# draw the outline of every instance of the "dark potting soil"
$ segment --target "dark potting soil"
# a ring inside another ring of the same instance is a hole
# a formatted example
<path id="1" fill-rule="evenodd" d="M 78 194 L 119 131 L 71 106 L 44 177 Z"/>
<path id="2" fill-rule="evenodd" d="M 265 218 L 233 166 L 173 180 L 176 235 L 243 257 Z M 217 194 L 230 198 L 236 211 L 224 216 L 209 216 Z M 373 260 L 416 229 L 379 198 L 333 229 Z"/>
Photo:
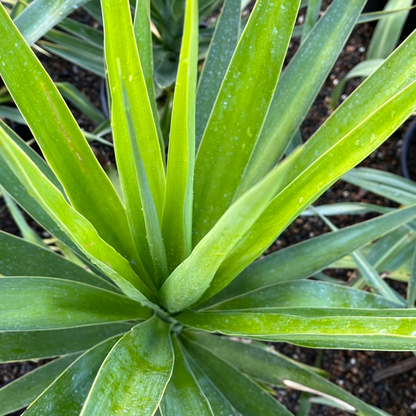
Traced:
<path id="1" fill-rule="evenodd" d="M 392 376 L 376 381 L 374 377 L 378 371 L 413 358 L 413 353 L 319 350 L 302 348 L 284 343 L 275 343 L 274 348 L 292 358 L 305 364 L 314 365 L 318 355 L 321 354 L 321 368 L 328 372 L 330 380 L 359 398 L 395 416 L 416 414 L 416 372 L 415 367 L 403 370 Z M 359 25 L 354 31 L 330 75 L 322 88 L 316 101 L 302 125 L 301 130 L 303 139 L 307 140 L 322 124 L 331 113 L 329 106 L 329 96 L 334 86 L 358 63 L 364 60 L 373 29 L 371 25 Z M 100 78 L 58 58 L 41 57 L 42 62 L 54 80 L 71 82 L 100 109 Z M 361 165 L 388 171 L 394 173 L 399 173 L 399 160 L 403 133 L 410 122 L 407 122 L 378 149 L 369 156 Z M 279 238 L 267 252 L 272 252 L 329 231 L 328 227 L 319 219 L 314 217 L 299 217 Z M 367 202 L 385 206 L 397 206 L 392 202 L 351 185 L 339 181 L 320 197 L 316 205 L 344 202 Z M 39 366 L 41 363 L 28 362 L 24 363 L 0 365 L 0 386 L 4 385 Z M 276 389 L 276 396 L 288 409 L 296 414 L 300 391 Z M 0 230 L 20 235 L 2 200 L 0 200 Z M 110 147 L 94 142 L 92 147 L 102 166 L 114 162 L 114 152 Z M 371 218 L 371 214 L 355 216 L 339 216 L 332 218 L 335 225 L 341 228 Z M 340 416 L 348 413 L 312 403 L 310 416 Z M 70 106 L 72 112 L 83 129 L 91 132 L 94 128 L 94 124 L 77 110 Z M 353 271 L 333 271 L 332 276 L 349 280 Z M 351 93 L 361 82 L 357 79 L 349 82 L 344 96 Z M 77 12 L 74 17 L 88 24 L 93 22 L 87 15 Z M 298 46 L 298 41 L 294 40 L 290 46 L 288 56 L 292 57 Z M 404 293 L 406 285 L 390 281 L 396 290 Z M 31 225 L 45 237 L 45 232 L 32 220 L 28 219 Z"/>

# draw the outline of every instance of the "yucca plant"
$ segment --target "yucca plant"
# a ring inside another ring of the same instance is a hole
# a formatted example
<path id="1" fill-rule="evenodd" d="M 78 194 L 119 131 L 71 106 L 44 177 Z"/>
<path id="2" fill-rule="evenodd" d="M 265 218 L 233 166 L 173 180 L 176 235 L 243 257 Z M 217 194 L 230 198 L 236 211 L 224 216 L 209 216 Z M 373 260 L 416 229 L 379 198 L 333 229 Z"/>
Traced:
<path id="1" fill-rule="evenodd" d="M 43 152 L 46 162 L 2 122 L 0 129 L 0 186 L 29 214 L 77 256 L 75 262 L 33 243 L 0 232 L 0 361 L 5 362 L 60 357 L 0 390 L 0 414 L 30 405 L 25 414 L 140 415 L 213 415 L 283 415 L 291 413 L 272 396 L 270 386 L 285 386 L 320 395 L 348 411 L 368 415 L 384 414 L 330 383 L 314 370 L 270 350 L 262 341 L 282 341 L 315 348 L 346 348 L 399 351 L 416 349 L 416 319 L 414 309 L 404 309 L 401 297 L 380 291 L 376 294 L 307 278 L 351 252 L 416 218 L 415 204 L 360 224 L 327 234 L 256 260 L 288 225 L 336 180 L 378 147 L 416 108 L 416 33 L 412 34 L 360 88 L 346 100 L 305 145 L 281 160 L 361 12 L 365 0 L 336 0 L 310 32 L 286 70 L 280 74 L 301 0 L 258 0 L 241 37 L 232 43 L 226 35 L 232 21 L 239 28 L 239 21 L 223 13 L 197 86 L 198 7 L 196 0 L 187 0 L 179 67 L 175 89 L 167 161 L 155 110 L 150 42 L 150 23 L 147 12 L 142 18 L 143 37 L 135 37 L 128 0 L 102 0 L 106 59 L 111 95 L 111 117 L 122 196 L 117 192 L 98 163 L 60 95 L 4 8 L 0 8 L 0 75 Z M 240 343 L 235 337 L 251 340 Z"/>

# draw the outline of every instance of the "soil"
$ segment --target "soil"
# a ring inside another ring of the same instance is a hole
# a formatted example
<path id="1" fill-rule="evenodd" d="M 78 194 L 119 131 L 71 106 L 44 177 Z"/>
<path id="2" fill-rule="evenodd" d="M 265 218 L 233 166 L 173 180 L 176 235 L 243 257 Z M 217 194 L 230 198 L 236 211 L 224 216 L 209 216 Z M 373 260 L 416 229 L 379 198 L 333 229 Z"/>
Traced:
<path id="1" fill-rule="evenodd" d="M 311 365 L 316 361 L 318 354 L 322 355 L 321 368 L 328 372 L 330 380 L 334 382 L 359 398 L 395 416 L 416 414 L 416 369 L 405 371 L 380 381 L 374 381 L 373 376 L 376 371 L 411 358 L 413 353 L 317 350 L 302 348 L 283 343 L 276 343 L 274 348 L 298 361 Z M 302 135 L 305 141 L 313 134 L 331 113 L 329 106 L 329 96 L 334 86 L 341 79 L 358 63 L 365 59 L 367 49 L 373 30 L 373 26 L 366 24 L 357 26 L 321 90 L 317 99 L 301 127 Z M 96 106 L 100 109 L 100 79 L 81 69 L 58 58 L 41 57 L 42 62 L 55 81 L 69 81 L 82 91 Z M 386 142 L 366 159 L 360 165 L 388 171 L 394 173 L 400 173 L 399 163 L 403 133 L 411 121 L 408 121 Z M 326 225 L 318 218 L 300 217 L 285 231 L 268 251 L 268 253 L 329 231 Z M 339 181 L 317 201 L 316 205 L 354 201 L 367 202 L 387 206 L 397 206 L 392 202 L 351 185 Z M 40 365 L 39 363 L 28 362 L 24 363 L 0 365 L 0 387 Z M 276 389 L 276 396 L 296 415 L 298 399 L 300 395 L 298 391 Z M 1 199 L 0 201 L 0 229 L 7 232 L 18 235 L 19 233 Z M 104 145 L 93 143 L 92 148 L 103 165 L 114 163 L 114 155 L 112 149 Z M 339 216 L 333 219 L 334 224 L 340 228 L 367 219 L 372 215 L 360 215 L 358 216 Z M 310 416 L 343 415 L 349 414 L 339 410 L 313 404 L 310 412 Z M 71 108 L 75 117 L 83 129 L 91 132 L 94 127 L 91 121 L 75 109 Z M 357 79 L 349 82 L 343 98 L 352 92 L 361 82 Z M 290 43 L 288 56 L 292 57 L 298 46 L 297 40 Z M 77 12 L 74 17 L 87 23 L 92 21 Z M 405 285 L 393 282 L 395 289 L 405 291 Z M 351 272 L 336 274 L 347 279 Z M 41 232 L 40 227 L 30 220 L 31 225 Z M 20 129 L 19 133 L 24 135 L 25 131 Z"/>

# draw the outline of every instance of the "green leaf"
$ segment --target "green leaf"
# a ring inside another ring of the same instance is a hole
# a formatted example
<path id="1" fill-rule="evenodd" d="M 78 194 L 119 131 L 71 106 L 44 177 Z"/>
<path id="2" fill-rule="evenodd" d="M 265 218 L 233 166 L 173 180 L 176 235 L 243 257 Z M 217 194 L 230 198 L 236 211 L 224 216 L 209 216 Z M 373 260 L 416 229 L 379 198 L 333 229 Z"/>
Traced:
<path id="1" fill-rule="evenodd" d="M 92 27 L 69 18 L 66 18 L 56 26 L 61 29 L 62 29 L 71 34 L 101 49 L 104 49 L 104 41 L 103 32 Z"/>
<path id="2" fill-rule="evenodd" d="M 60 227 L 97 266 L 101 269 L 126 293 L 132 298 L 149 304 L 148 298 L 154 298 L 153 294 L 135 273 L 127 260 L 112 247 L 99 237 L 96 231 L 89 222 L 66 202 L 63 196 L 39 170 L 36 166 L 0 128 L 0 148 L 5 156 L 7 162 L 19 180 L 25 187 L 27 191 L 57 223 Z"/>
<path id="3" fill-rule="evenodd" d="M 145 80 L 150 103 L 152 108 L 153 116 L 156 126 L 162 153 L 164 155 L 165 147 L 160 124 L 155 95 L 154 72 L 153 46 L 150 15 L 150 0 L 136 0 L 136 5 L 134 19 L 134 32 L 140 60 Z"/>
<path id="4" fill-rule="evenodd" d="M 214 415 L 207 399 L 201 390 L 185 358 L 183 348 L 175 336 L 172 336 L 172 341 L 175 358 L 175 362 L 173 372 L 165 391 L 160 406 L 161 413 L 166 416 L 173 415 Z"/>
<path id="5" fill-rule="evenodd" d="M 104 340 L 127 331 L 134 325 L 131 323 L 109 323 L 111 324 L 90 325 L 82 327 L 34 331 L 12 331 L 0 332 L 0 362 L 9 362 L 29 360 L 35 360 L 43 358 L 49 358 L 83 351 L 92 347 L 98 343 Z"/>
<path id="6" fill-rule="evenodd" d="M 160 220 L 162 215 L 165 187 L 165 177 L 164 166 L 156 126 L 144 76 L 137 49 L 131 19 L 129 4 L 127 0 L 120 0 L 112 1 L 106 0 L 102 2 L 104 20 L 106 61 L 108 68 L 112 103 L 112 122 L 117 163 L 126 206 L 127 214 L 135 245 L 147 269 L 151 271 L 153 267 L 146 238 L 144 219 L 141 209 L 142 203 L 140 196 L 135 164 L 132 153 L 131 140 L 124 109 L 122 93 L 123 89 L 121 84 L 123 80 L 130 104 L 130 110 L 136 136 L 155 206 Z M 126 46 L 120 49 L 120 43 Z"/>
<path id="7" fill-rule="evenodd" d="M 254 262 L 216 296 L 206 303 L 206 307 L 254 290 L 282 282 L 306 278 L 323 269 L 332 263 L 362 246 L 376 239 L 415 218 L 416 212 L 416 206 L 398 210 L 389 214 L 334 232 L 322 235 L 278 251 Z M 233 277 L 230 270 L 220 268 L 215 279 L 223 279 L 227 276 Z"/>
<path id="8" fill-rule="evenodd" d="M 4 118 L 17 123 L 20 124 L 25 124 L 25 121 L 21 115 L 18 109 L 11 107 L 3 105 L 0 105 L 0 118 Z"/>
<path id="9" fill-rule="evenodd" d="M 171 312 L 178 312 L 198 301 L 206 290 L 217 292 L 225 286 L 227 282 L 216 281 L 214 289 L 210 284 L 222 262 L 264 211 L 268 204 L 283 182 L 288 173 L 293 157 L 289 157 L 260 182 L 241 197 L 232 205 L 209 232 L 198 244 L 187 259 L 179 265 L 166 281 L 160 290 L 159 297 L 162 304 Z"/>
<path id="10" fill-rule="evenodd" d="M 196 245 L 232 203 L 254 146 L 260 133 L 272 99 L 295 21 L 300 0 L 277 0 L 272 2 L 262 0 L 257 2 L 241 37 L 226 74 L 204 133 L 197 156 L 195 169 L 194 204 L 194 245 Z M 225 170 L 223 166 L 232 166 L 232 169 Z"/>
<path id="11" fill-rule="evenodd" d="M 402 30 L 410 11 L 404 11 L 385 18 L 378 23 L 371 39 L 367 54 L 367 59 L 384 59 L 393 51 L 399 41 Z M 408 7 L 412 6 L 413 2 L 412 0 L 389 0 L 383 10 L 391 10 Z"/>
<path id="12" fill-rule="evenodd" d="M 261 178 L 280 160 L 289 142 L 306 116 L 350 34 L 363 7 L 365 0 L 335 0 L 313 29 L 284 72 L 279 82 L 262 131 L 244 176 L 239 192 L 241 194 Z M 316 59 L 319 54 L 320 59 Z"/>
<path id="13" fill-rule="evenodd" d="M 48 249 L 39 246 L 3 232 L 0 232 L 0 275 L 7 276 L 16 276 L 53 277 L 77 281 L 112 291 L 118 291 L 115 286 L 102 278 L 90 272 Z"/>
<path id="14" fill-rule="evenodd" d="M 80 415 L 107 415 L 118 413 L 149 415 L 153 415 L 158 406 L 173 370 L 173 352 L 169 332 L 169 326 L 155 316 L 150 320 L 135 327 L 118 342 L 105 360 L 99 371 Z"/>
<path id="15" fill-rule="evenodd" d="M 333 130 L 334 115 L 330 118 L 301 149 L 292 163 L 292 168 L 285 179 L 286 187 L 275 197 L 266 210 L 222 264 L 216 279 L 222 279 L 228 282 L 263 252 L 296 217 L 347 171 L 360 162 L 389 137 L 410 115 L 416 107 L 416 81 L 403 89 L 380 107 L 364 121 L 346 134 L 331 136 L 329 130 Z M 342 123 L 335 128 L 339 131 L 343 130 Z M 340 108 L 350 105 L 347 100 Z M 349 157 L 345 158 L 346 153 Z"/>
<path id="16" fill-rule="evenodd" d="M 95 46 L 88 42 L 70 35 L 56 31 L 50 31 L 46 37 L 47 39 L 52 40 L 57 43 L 55 43 L 48 41 L 39 41 L 38 43 L 43 49 L 92 73 L 102 78 L 105 78 L 105 73 L 103 52 L 101 48 Z"/>
<path id="17" fill-rule="evenodd" d="M 170 132 L 165 203 L 164 207 L 162 228 L 170 272 L 174 270 L 184 259 L 188 257 L 192 249 L 192 212 L 193 182 L 195 159 L 195 95 L 197 75 L 198 53 L 198 0 L 187 0 L 184 27 L 176 87 L 173 101 L 172 116 Z"/>
<path id="18" fill-rule="evenodd" d="M 78 7 L 89 1 L 87 0 L 71 0 L 67 1 L 55 0 L 34 0 L 19 14 L 15 20 L 15 24 L 29 45 L 33 44 L 38 40 L 57 24 L 64 19 Z"/>
<path id="19" fill-rule="evenodd" d="M 151 314 L 150 310 L 124 296 L 92 286 L 77 282 L 54 278 L 36 277 L 1 277 L 0 282 L 1 311 L 2 317 L 0 325 L 0 331 L 7 331 L 49 329 L 88 325 L 121 321 L 126 320 L 147 319 Z"/>
<path id="20" fill-rule="evenodd" d="M 34 400 L 77 358 L 77 355 L 71 355 L 53 361 L 35 369 L 1 388 L 0 391 L 0 416 L 6 415 L 28 406 Z"/>
<path id="21" fill-rule="evenodd" d="M 415 6 L 397 9 L 387 10 L 377 11 L 379 12 L 362 13 L 359 18 L 357 23 L 366 23 L 383 19 L 389 16 L 405 11 L 409 11 L 415 8 L 416 8 L 416 4 Z"/>
<path id="22" fill-rule="evenodd" d="M 351 70 L 347 74 L 336 86 L 333 90 L 330 97 L 331 102 L 330 103 L 332 111 L 335 109 L 347 84 L 349 80 L 355 77 L 367 77 L 371 75 L 382 63 L 385 59 L 371 59 L 359 63 Z"/>
<path id="23" fill-rule="evenodd" d="M 409 280 L 407 298 L 408 307 L 412 308 L 414 306 L 416 298 L 416 243 L 414 246 L 414 252 L 412 260 L 412 272 L 411 276 Z"/>
<path id="24" fill-rule="evenodd" d="M 305 42 L 304 41 L 316 23 L 318 19 L 322 4 L 322 0 L 309 0 L 306 13 L 305 20 L 303 27 L 301 42 Z"/>
<path id="25" fill-rule="evenodd" d="M 359 412 L 364 415 L 372 416 L 379 415 L 384 415 L 384 413 L 368 405 L 343 389 L 332 383 L 301 364 L 284 356 L 273 349 L 260 344 L 249 344 L 237 341 L 224 337 L 214 337 L 200 332 L 190 331 L 186 331 L 186 337 L 201 345 L 224 360 L 238 368 L 241 371 L 265 383 L 277 386 L 283 385 L 288 381 L 295 382 L 300 385 L 315 390 L 317 394 L 327 395 L 353 406 Z"/>
<path id="26" fill-rule="evenodd" d="M 275 308 L 277 313 L 283 313 L 282 308 L 353 308 L 395 308 L 403 306 L 396 300 L 389 300 L 377 295 L 337 284 L 308 280 L 288 282 L 278 284 L 257 290 L 222 303 L 208 309 L 211 310 L 248 310 L 266 309 L 270 311 Z"/>
<path id="27" fill-rule="evenodd" d="M 236 368 L 198 344 L 197 344 L 182 336 L 181 340 L 187 351 L 237 411 L 245 416 L 269 416 L 282 415 L 280 416 L 292 415 L 288 410 L 254 381 Z"/>
<path id="28" fill-rule="evenodd" d="M 105 121 L 105 117 L 76 87 L 66 81 L 61 83 L 55 83 L 58 89 L 65 99 L 71 103 L 77 108 L 84 114 L 97 124 L 101 124 Z"/>
<path id="29" fill-rule="evenodd" d="M 396 202 L 403 205 L 408 205 L 416 203 L 416 184 L 412 181 L 391 173 L 373 169 L 365 168 L 358 168 L 349 172 L 343 176 L 343 180 L 365 189 L 371 192 Z"/>
<path id="30" fill-rule="evenodd" d="M 336 310 L 331 315 L 330 310 L 323 309 L 316 311 L 306 307 L 303 314 L 295 316 L 293 310 L 290 315 L 274 313 L 257 313 L 219 312 L 197 313 L 188 310 L 176 318 L 185 325 L 211 332 L 216 332 L 228 335 L 256 338 L 271 341 L 284 341 L 300 345 L 319 348 L 409 351 L 416 349 L 416 333 L 415 328 L 416 320 L 414 310 L 408 309 L 366 309 L 350 310 L 346 309 Z"/>
<path id="31" fill-rule="evenodd" d="M 24 414 L 28 416 L 34 416 L 50 414 L 61 414 L 77 416 L 79 415 L 86 397 L 93 383 L 95 377 L 102 363 L 120 337 L 118 335 L 95 346 L 83 354 L 60 375 L 28 408 Z"/>
<path id="32" fill-rule="evenodd" d="M 207 398 L 212 409 L 213 415 L 233 416 L 237 416 L 236 412 L 228 401 L 221 392 L 202 370 L 195 362 L 191 356 L 186 352 L 186 357 L 187 361 L 191 368 L 192 372 L 198 383 L 202 391 Z"/>
<path id="33" fill-rule="evenodd" d="M 198 84 L 196 107 L 196 147 L 198 148 L 200 142 L 220 88 L 231 59 L 236 48 L 240 33 L 241 11 L 241 0 L 225 0 L 219 17 L 216 26 L 200 76 Z"/>
<path id="34" fill-rule="evenodd" d="M 0 193 L 3 198 L 7 208 L 9 212 L 17 226 L 24 239 L 39 246 L 47 248 L 47 246 L 40 237 L 28 224 L 26 220 L 17 205 L 11 197 L 0 187 Z"/>
<path id="35" fill-rule="evenodd" d="M 152 195 L 148 179 L 146 173 L 135 130 L 132 117 L 130 103 L 123 79 L 121 83 L 122 92 L 123 106 L 127 123 L 131 149 L 132 160 L 135 167 L 137 182 L 139 190 L 139 198 L 141 199 L 143 215 L 148 246 L 153 262 L 157 287 L 160 287 L 163 282 L 166 278 L 168 274 L 168 269 L 167 258 L 157 211 Z M 136 231 L 134 234 L 136 238 L 142 238 Z M 132 225 L 134 220 L 132 217 Z"/>
<path id="36" fill-rule="evenodd" d="M 104 240 L 115 247 L 130 260 L 134 261 L 136 256 L 134 252 L 124 208 L 109 180 L 94 155 L 77 124 L 52 81 L 18 31 L 1 5 L 0 10 L 0 73 L 4 82 L 38 142 L 46 159 L 61 182 L 73 206 L 92 223 Z"/>

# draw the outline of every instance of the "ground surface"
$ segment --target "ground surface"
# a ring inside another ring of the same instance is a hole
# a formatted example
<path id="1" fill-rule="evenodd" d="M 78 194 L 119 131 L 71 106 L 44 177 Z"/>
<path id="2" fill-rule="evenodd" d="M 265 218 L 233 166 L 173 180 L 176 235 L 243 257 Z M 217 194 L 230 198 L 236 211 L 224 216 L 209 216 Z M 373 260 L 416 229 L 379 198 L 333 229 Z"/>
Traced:
<path id="1" fill-rule="evenodd" d="M 322 354 L 322 368 L 328 372 L 331 380 L 363 400 L 384 410 L 395 416 L 416 414 L 416 370 L 408 370 L 377 382 L 372 379 L 375 372 L 412 357 L 411 353 L 365 352 L 348 351 L 312 350 L 281 343 L 274 345 L 278 350 L 299 361 L 313 365 L 318 354 Z M 335 83 L 344 76 L 354 66 L 365 58 L 367 48 L 373 29 L 370 25 L 357 26 L 302 126 L 302 135 L 305 141 L 313 134 L 330 114 L 328 97 Z M 96 105 L 100 107 L 100 80 L 84 71 L 59 59 L 41 58 L 55 81 L 68 81 L 73 83 L 87 95 Z M 399 161 L 403 132 L 409 123 L 404 125 L 390 139 L 364 161 L 362 165 L 400 174 Z M 313 218 L 299 218 L 286 230 L 269 251 L 277 250 L 328 231 L 320 219 Z M 317 204 L 354 201 L 369 202 L 386 206 L 392 203 L 341 181 L 337 183 L 320 198 Z M 0 365 L 0 387 L 36 367 L 36 363 Z M 296 412 L 299 392 L 288 390 L 277 390 L 277 396 L 291 411 Z M 0 199 L 0 229 L 15 234 L 19 233 Z M 107 164 L 115 160 L 110 148 L 99 144 L 94 146 L 94 150 L 102 164 Z M 313 404 L 310 414 L 314 416 L 337 415 L 345 415 L 340 411 Z M 338 228 L 369 218 L 364 216 L 354 217 L 341 216 L 333 219 Z M 92 124 L 77 111 L 73 110 L 75 116 L 84 129 L 91 130 Z M 351 93 L 355 87 L 359 85 L 359 79 L 349 83 L 346 94 Z M 299 43 L 295 41 L 290 44 L 289 56 L 293 56 Z M 37 225 L 32 223 L 34 227 L 41 231 Z M 24 135 L 24 129 L 19 132 Z M 397 287 L 399 291 L 404 287 Z"/>

